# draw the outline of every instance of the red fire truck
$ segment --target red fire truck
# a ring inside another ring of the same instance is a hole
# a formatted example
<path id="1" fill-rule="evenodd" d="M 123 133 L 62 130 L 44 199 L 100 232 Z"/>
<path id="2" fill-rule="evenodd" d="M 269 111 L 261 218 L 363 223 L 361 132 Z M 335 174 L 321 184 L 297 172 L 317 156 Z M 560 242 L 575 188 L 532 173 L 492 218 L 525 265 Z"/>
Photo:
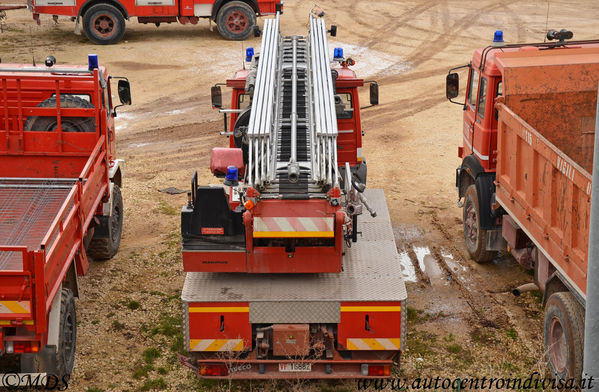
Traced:
<path id="1" fill-rule="evenodd" d="M 224 186 L 201 186 L 194 176 L 188 205 L 182 209 L 181 223 L 185 280 L 182 292 L 185 346 L 191 355 L 182 361 L 201 377 L 224 378 L 336 378 L 389 377 L 405 341 L 406 313 L 403 308 L 407 296 L 383 190 L 365 190 L 366 163 L 362 153 L 362 139 L 358 88 L 365 84 L 350 67 L 355 61 L 344 57 L 341 48 L 335 49 L 334 64 L 330 62 L 324 20 L 311 15 L 309 36 L 281 36 L 278 17 L 266 20 L 261 48 L 248 69 L 239 71 L 225 84 L 232 89 L 231 109 L 223 109 L 220 86 L 213 86 L 213 106 L 231 115 L 230 147 L 213 149 L 210 166 L 213 175 L 224 178 Z M 370 81 L 371 105 L 378 104 L 378 84 Z M 248 47 L 248 61 L 254 51 Z"/>
<path id="2" fill-rule="evenodd" d="M 256 16 L 270 15 L 283 10 L 283 0 L 29 0 L 29 6 L 33 14 L 33 18 L 39 23 L 40 14 L 49 14 L 55 17 L 59 15 L 72 17 L 76 22 L 75 32 L 79 33 L 79 24 L 82 20 L 84 33 L 89 40 L 97 44 L 113 44 L 118 42 L 122 39 L 125 32 L 125 21 L 136 16 L 139 23 L 154 23 L 157 27 L 162 23 L 197 24 L 201 17 L 215 22 L 221 35 L 227 39 L 236 40 L 243 40 L 250 36 L 256 26 Z"/>
<path id="3" fill-rule="evenodd" d="M 110 259 L 119 248 L 123 215 L 123 204 L 120 189 L 122 182 L 122 160 L 116 160 L 114 119 L 116 112 L 112 102 L 110 77 L 104 67 L 98 67 L 97 55 L 90 55 L 89 66 L 56 66 L 51 56 L 46 61 L 46 66 L 3 64 L 0 68 L 0 357 L 12 356 L 20 360 L 20 371 L 26 373 L 46 372 L 61 377 L 70 374 L 73 368 L 76 339 L 76 318 L 74 298 L 78 296 L 77 276 L 85 274 L 88 268 L 88 255 L 98 260 Z M 130 104 L 129 82 L 124 78 L 118 78 L 118 94 L 122 104 Z"/>

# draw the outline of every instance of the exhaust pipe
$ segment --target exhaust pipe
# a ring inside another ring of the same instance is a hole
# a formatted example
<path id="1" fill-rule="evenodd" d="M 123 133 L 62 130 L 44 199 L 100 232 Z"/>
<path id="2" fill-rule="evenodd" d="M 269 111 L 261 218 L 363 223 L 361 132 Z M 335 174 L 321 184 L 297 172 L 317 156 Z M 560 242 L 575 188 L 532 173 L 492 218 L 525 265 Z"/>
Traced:
<path id="1" fill-rule="evenodd" d="M 534 283 L 528 283 L 517 287 L 512 290 L 512 294 L 515 296 L 520 296 L 522 293 L 537 290 L 539 289 L 537 285 Z"/>

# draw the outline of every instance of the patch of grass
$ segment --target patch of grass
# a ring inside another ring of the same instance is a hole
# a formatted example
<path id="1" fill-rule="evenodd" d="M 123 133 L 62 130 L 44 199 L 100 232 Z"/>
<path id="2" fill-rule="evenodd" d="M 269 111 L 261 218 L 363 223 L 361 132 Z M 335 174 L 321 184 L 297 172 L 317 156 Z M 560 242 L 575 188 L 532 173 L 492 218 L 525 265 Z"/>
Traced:
<path id="1" fill-rule="evenodd" d="M 126 303 L 126 307 L 130 309 L 131 310 L 136 310 L 140 308 L 141 306 L 139 302 L 134 300 L 131 300 Z"/>
<path id="2" fill-rule="evenodd" d="M 513 364 L 509 361 L 504 361 L 501 366 L 502 368 L 506 370 L 511 374 L 515 373 L 520 371 L 519 367 Z"/>
<path id="3" fill-rule="evenodd" d="M 454 342 L 454 344 L 450 344 L 446 346 L 448 352 L 449 352 L 453 354 L 457 354 L 461 352 L 462 352 L 462 348 L 459 344 L 455 344 Z"/>
<path id="4" fill-rule="evenodd" d="M 167 369 L 163 367 L 159 367 L 157 370 L 157 371 L 160 375 L 164 375 L 168 374 L 168 370 Z"/>
<path id="5" fill-rule="evenodd" d="M 510 328 L 510 329 L 506 331 L 506 335 L 507 337 L 513 339 L 511 340 L 516 340 L 518 335 L 516 330 L 514 328 Z"/>
<path id="6" fill-rule="evenodd" d="M 408 333 L 407 344 L 408 349 L 411 354 L 422 357 L 429 355 L 433 353 L 430 344 L 434 344 L 436 341 L 436 336 L 432 334 L 428 333 L 424 331 L 416 331 Z"/>
<path id="7" fill-rule="evenodd" d="M 161 352 L 156 348 L 152 347 L 147 349 L 143 352 L 143 356 L 144 360 L 147 364 L 153 364 L 155 360 L 161 356 Z"/>
<path id="8" fill-rule="evenodd" d="M 166 294 L 162 292 L 158 291 L 150 291 L 149 293 L 150 295 L 159 296 L 166 296 Z"/>
<path id="9" fill-rule="evenodd" d="M 495 337 L 493 332 L 489 332 L 478 329 L 473 330 L 470 335 L 474 342 L 483 343 L 483 344 L 495 342 Z"/>
<path id="10" fill-rule="evenodd" d="M 106 317 L 110 318 L 115 316 L 115 313 L 112 311 L 108 313 Z"/>
<path id="11" fill-rule="evenodd" d="M 542 304 L 543 300 L 543 294 L 539 291 L 541 290 L 533 290 L 532 292 L 531 290 L 531 295 L 534 299 L 537 304 Z"/>
<path id="12" fill-rule="evenodd" d="M 112 328 L 117 331 L 120 331 L 124 329 L 125 328 L 125 324 L 118 321 L 119 320 L 114 320 L 112 324 Z"/>
<path id="13" fill-rule="evenodd" d="M 91 323 L 93 325 L 97 325 L 99 324 L 99 320 L 92 320 Z"/>
<path id="14" fill-rule="evenodd" d="M 428 320 L 430 316 L 422 310 L 414 308 L 408 306 L 407 311 L 407 317 L 409 322 L 420 323 L 424 322 Z"/>
<path id="15" fill-rule="evenodd" d="M 161 390 L 165 389 L 167 386 L 165 380 L 161 377 L 157 379 L 150 379 L 145 382 L 141 387 L 140 390 L 142 391 L 157 390 L 155 389 Z"/>
<path id="16" fill-rule="evenodd" d="M 153 367 L 151 364 L 143 364 L 139 363 L 134 366 L 132 375 L 134 379 L 140 379 L 143 377 L 147 377 L 149 372 L 155 369 Z"/>
<path id="17" fill-rule="evenodd" d="M 158 208 L 160 212 L 165 214 L 168 215 L 179 215 L 179 211 L 178 209 L 171 206 L 166 202 L 162 200 L 159 202 L 159 206 Z"/>
<path id="18" fill-rule="evenodd" d="M 154 328 L 150 330 L 151 335 L 155 335 L 160 334 L 171 337 L 174 336 L 181 331 L 181 318 L 166 315 L 162 315 L 157 324 Z"/>
<path id="19" fill-rule="evenodd" d="M 453 342 L 455 339 L 454 335 L 452 333 L 450 333 L 447 335 L 443 338 L 446 342 Z"/>
<path id="20" fill-rule="evenodd" d="M 170 348 L 173 352 L 177 353 L 184 354 L 185 352 L 183 345 L 183 336 L 181 331 L 180 331 L 175 335 Z"/>
<path id="21" fill-rule="evenodd" d="M 88 387 L 86 390 L 86 392 L 104 392 L 104 390 L 100 388 L 94 387 Z"/>

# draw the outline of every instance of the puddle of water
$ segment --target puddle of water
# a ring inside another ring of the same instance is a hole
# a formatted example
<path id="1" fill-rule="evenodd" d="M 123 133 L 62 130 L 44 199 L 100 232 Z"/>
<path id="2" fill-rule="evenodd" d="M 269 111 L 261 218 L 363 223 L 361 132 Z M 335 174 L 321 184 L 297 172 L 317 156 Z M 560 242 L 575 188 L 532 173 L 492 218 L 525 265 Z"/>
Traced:
<path id="1" fill-rule="evenodd" d="M 425 256 L 430 255 L 430 249 L 427 247 L 413 246 L 413 250 L 416 255 L 419 265 L 419 266 L 422 271 L 422 272 L 426 273 L 426 266 L 424 262 L 424 261 Z"/>
<path id="2" fill-rule="evenodd" d="M 403 251 L 399 253 L 400 263 L 402 268 L 402 272 L 404 280 L 410 282 L 418 282 L 415 269 L 407 252 Z"/>
<path id="3" fill-rule="evenodd" d="M 448 284 L 448 282 L 444 272 L 438 264 L 434 257 L 428 254 L 423 257 L 423 263 L 426 267 L 426 273 L 430 280 L 431 285 L 435 286 L 444 285 Z"/>

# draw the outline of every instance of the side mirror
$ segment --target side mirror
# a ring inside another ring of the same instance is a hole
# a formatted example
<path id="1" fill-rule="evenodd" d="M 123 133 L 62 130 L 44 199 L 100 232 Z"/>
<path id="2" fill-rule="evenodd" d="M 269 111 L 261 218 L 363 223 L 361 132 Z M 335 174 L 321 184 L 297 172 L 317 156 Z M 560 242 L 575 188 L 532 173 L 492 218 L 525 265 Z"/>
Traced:
<path id="1" fill-rule="evenodd" d="M 459 93 L 459 77 L 458 73 L 449 73 L 446 77 L 446 98 L 449 100 L 458 97 Z"/>
<path id="2" fill-rule="evenodd" d="M 131 99 L 130 84 L 128 80 L 122 79 L 118 81 L 118 86 L 117 88 L 120 101 L 123 105 L 131 105 Z"/>
<path id="3" fill-rule="evenodd" d="M 379 87 L 377 82 L 372 82 L 370 85 L 370 105 L 374 106 L 379 104 Z"/>
<path id="4" fill-rule="evenodd" d="M 211 89 L 211 97 L 212 107 L 215 108 L 221 108 L 222 106 L 222 96 L 221 87 L 219 86 L 212 86 Z"/>

